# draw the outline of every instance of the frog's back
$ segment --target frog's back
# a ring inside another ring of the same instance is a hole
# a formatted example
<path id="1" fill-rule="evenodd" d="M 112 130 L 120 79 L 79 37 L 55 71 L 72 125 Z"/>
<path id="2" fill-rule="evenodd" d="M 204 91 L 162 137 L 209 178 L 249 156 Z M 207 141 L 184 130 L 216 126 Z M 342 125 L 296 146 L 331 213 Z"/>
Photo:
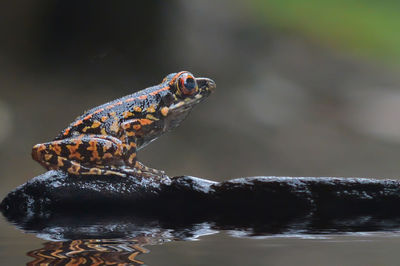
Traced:
<path id="1" fill-rule="evenodd" d="M 78 117 L 54 139 L 57 140 L 64 139 L 75 135 L 86 134 L 95 134 L 117 136 L 119 131 L 121 122 L 129 119 L 140 118 L 144 117 L 147 113 L 150 106 L 154 106 L 156 108 L 159 104 L 161 98 L 158 92 L 160 91 L 160 86 L 154 86 L 120 98 L 111 101 L 102 105 L 93 108 L 87 111 L 82 115 Z"/>

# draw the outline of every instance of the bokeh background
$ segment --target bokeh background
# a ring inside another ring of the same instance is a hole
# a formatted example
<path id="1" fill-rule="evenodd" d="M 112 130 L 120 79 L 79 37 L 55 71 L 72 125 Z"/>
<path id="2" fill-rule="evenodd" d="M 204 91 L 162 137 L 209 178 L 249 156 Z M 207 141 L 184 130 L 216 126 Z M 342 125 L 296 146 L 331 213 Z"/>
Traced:
<path id="1" fill-rule="evenodd" d="M 387 178 L 397 178 L 400 172 L 400 80 L 399 76 L 400 54 L 400 3 L 389 0 L 328 0 L 282 1 L 278 0 L 220 1 L 203 0 L 189 1 L 30 1 L 1 1 L 0 11 L 0 198 L 4 197 L 8 191 L 44 171 L 29 155 L 34 144 L 51 140 L 77 116 L 87 109 L 160 82 L 169 73 L 187 69 L 198 76 L 210 77 L 217 82 L 217 90 L 207 101 L 198 106 L 179 128 L 156 141 L 139 153 L 139 159 L 150 166 L 165 170 L 171 176 L 185 174 L 217 180 L 256 175 L 300 176 L 353 176 Z"/>

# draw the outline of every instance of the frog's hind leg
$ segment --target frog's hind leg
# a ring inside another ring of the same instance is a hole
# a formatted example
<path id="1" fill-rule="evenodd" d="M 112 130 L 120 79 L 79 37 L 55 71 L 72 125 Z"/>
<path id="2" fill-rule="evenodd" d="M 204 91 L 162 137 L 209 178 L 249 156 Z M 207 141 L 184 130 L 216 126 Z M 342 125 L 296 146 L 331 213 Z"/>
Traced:
<path id="1" fill-rule="evenodd" d="M 132 119 L 128 120 L 121 124 L 122 137 L 121 137 L 123 149 L 123 158 L 126 165 L 132 168 L 139 174 L 146 176 L 153 176 L 155 175 L 160 176 L 164 176 L 165 172 L 161 170 L 154 169 L 146 166 L 142 163 L 138 161 L 136 156 L 137 148 L 136 144 L 137 142 L 137 138 L 146 133 L 147 131 L 152 129 L 151 125 L 154 121 L 147 119 Z"/>
<path id="2" fill-rule="evenodd" d="M 115 175 L 126 176 L 126 173 L 119 170 L 119 165 L 123 164 L 122 155 L 122 142 L 116 138 L 110 136 L 94 135 L 81 135 L 81 136 L 64 139 L 42 144 L 34 145 L 32 152 L 32 157 L 47 169 L 62 170 L 74 175 Z"/>

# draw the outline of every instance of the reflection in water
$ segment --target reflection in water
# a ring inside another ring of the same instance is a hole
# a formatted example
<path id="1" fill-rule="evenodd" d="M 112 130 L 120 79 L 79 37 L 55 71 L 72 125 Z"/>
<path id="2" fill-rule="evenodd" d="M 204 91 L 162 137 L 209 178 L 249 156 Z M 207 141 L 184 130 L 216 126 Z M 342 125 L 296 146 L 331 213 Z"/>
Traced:
<path id="1" fill-rule="evenodd" d="M 146 261 L 139 255 L 150 252 L 142 246 L 161 244 L 172 241 L 190 241 L 206 235 L 215 234 L 222 230 L 235 237 L 257 238 L 264 237 L 319 237 L 334 234 L 382 231 L 395 232 L 399 230 L 400 219 L 396 217 L 389 218 L 357 215 L 346 217 L 315 217 L 311 216 L 301 217 L 271 217 L 243 216 L 243 218 L 218 216 L 207 219 L 203 217 L 186 217 L 183 213 L 178 217 L 173 215 L 169 216 L 151 217 L 137 214 L 111 213 L 103 213 L 103 215 L 89 212 L 85 214 L 55 213 L 48 216 L 10 217 L 9 221 L 27 233 L 34 233 L 38 237 L 47 241 L 42 248 L 35 249 L 26 254 L 35 259 L 27 265 L 113 265 L 117 264 L 140 265 Z"/>
<path id="2" fill-rule="evenodd" d="M 31 257 L 35 259 L 27 265 L 144 265 L 146 260 L 139 255 L 151 252 L 143 246 L 161 244 L 172 241 L 188 241 L 195 240 L 202 236 L 219 233 L 223 229 L 232 237 L 247 238 L 269 238 L 274 237 L 318 239 L 328 238 L 330 234 L 348 234 L 365 236 L 367 232 L 381 231 L 379 233 L 390 232 L 390 236 L 399 235 L 399 219 L 369 219 L 365 217 L 349 220 L 343 219 L 334 221 L 310 220 L 304 219 L 293 221 L 263 221 L 255 222 L 251 227 L 233 223 L 229 224 L 218 222 L 209 222 L 174 225 L 166 221 L 147 219 L 113 217 L 109 219 L 104 218 L 95 222 L 91 222 L 87 219 L 71 220 L 67 216 L 63 219 L 49 220 L 42 220 L 36 223 L 25 223 L 17 226 L 29 233 L 36 233 L 39 238 L 56 241 L 45 242 L 43 247 L 26 253 Z"/>
<path id="3" fill-rule="evenodd" d="M 114 239 L 110 240 L 104 239 L 95 239 L 77 240 L 61 242 L 45 242 L 43 248 L 38 249 L 28 252 L 27 255 L 35 259 L 27 264 L 29 265 L 114 265 L 118 264 L 141 265 L 145 263 L 137 258 L 138 255 L 150 252 L 142 246 L 149 243 L 147 237 L 138 237 L 130 240 L 122 240 Z"/>
<path id="4" fill-rule="evenodd" d="M 150 252 L 142 246 L 161 244 L 167 242 L 181 240 L 194 240 L 201 236 L 217 233 L 220 231 L 212 229 L 209 223 L 194 224 L 176 228 L 162 226 L 159 221 L 135 219 L 125 219 L 113 217 L 101 219 L 95 222 L 83 217 L 78 220 L 65 217 L 62 219 L 50 220 L 38 220 L 34 223 L 25 222 L 17 226 L 29 233 L 36 233 L 37 237 L 48 240 L 54 240 L 44 243 L 44 247 L 27 252 L 27 255 L 35 259 L 27 264 L 30 265 L 139 265 L 143 265 L 144 261 L 137 256 Z"/>

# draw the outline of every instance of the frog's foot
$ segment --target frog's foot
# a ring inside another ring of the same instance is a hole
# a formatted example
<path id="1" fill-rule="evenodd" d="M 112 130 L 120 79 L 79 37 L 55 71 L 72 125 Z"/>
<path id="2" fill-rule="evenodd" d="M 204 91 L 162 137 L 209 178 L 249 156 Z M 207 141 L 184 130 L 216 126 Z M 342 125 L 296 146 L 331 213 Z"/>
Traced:
<path id="1" fill-rule="evenodd" d="M 131 168 L 127 166 L 119 168 L 119 171 L 127 176 L 129 176 L 141 178 L 149 178 L 157 176 L 158 177 L 162 177 L 162 175 L 156 175 L 152 173 L 146 172 L 144 172 L 140 170 L 133 168 Z"/>
<path id="2" fill-rule="evenodd" d="M 165 175 L 165 171 L 160 170 L 152 168 L 146 166 L 142 163 L 138 161 L 136 161 L 135 165 L 135 169 L 136 169 L 145 173 L 148 173 L 154 175 L 163 176 Z"/>
<path id="3" fill-rule="evenodd" d="M 161 170 L 154 169 L 146 166 L 139 162 L 135 162 L 135 167 L 125 166 L 120 167 L 118 170 L 122 172 L 132 176 L 143 177 L 145 178 L 157 176 L 158 177 L 162 177 L 166 176 L 165 172 Z"/>

